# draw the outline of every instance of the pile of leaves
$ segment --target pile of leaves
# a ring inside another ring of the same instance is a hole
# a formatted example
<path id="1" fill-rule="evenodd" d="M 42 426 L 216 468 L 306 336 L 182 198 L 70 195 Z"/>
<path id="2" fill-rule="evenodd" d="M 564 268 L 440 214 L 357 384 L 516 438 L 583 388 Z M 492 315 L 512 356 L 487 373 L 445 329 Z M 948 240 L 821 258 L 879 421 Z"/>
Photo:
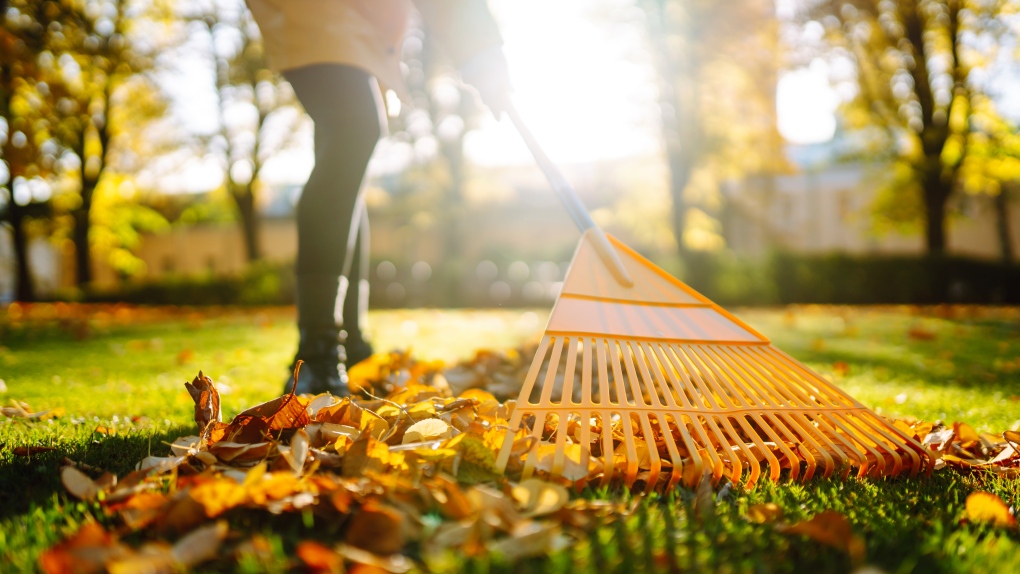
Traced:
<path id="1" fill-rule="evenodd" d="M 233 525 L 237 516 L 295 514 L 336 528 L 333 540 L 300 542 L 294 553 L 312 571 L 339 572 L 354 564 L 397 573 L 411 570 L 429 557 L 454 550 L 461 555 L 497 554 L 510 561 L 549 553 L 566 546 L 586 531 L 629 516 L 637 504 L 570 498 L 571 479 L 549 477 L 539 464 L 535 477 L 519 481 L 522 456 L 545 441 L 508 428 L 515 401 L 503 400 L 527 367 L 527 351 L 505 354 L 481 352 L 472 361 L 444 371 L 441 364 L 415 361 L 403 353 L 380 354 L 351 369 L 351 386 L 362 399 L 287 394 L 240 413 L 229 422 L 222 421 L 219 393 L 213 381 L 201 373 L 185 386 L 194 400 L 198 434 L 175 440 L 170 457 L 146 457 L 131 474 L 119 477 L 67 461 L 60 477 L 71 496 L 97 504 L 103 520 L 90 522 L 39 558 L 44 572 L 174 572 L 213 559 L 237 559 L 268 552 L 266 539 Z M 940 465 L 965 470 L 1013 474 L 1020 465 L 1015 432 L 1001 438 L 978 434 L 964 423 L 947 426 L 919 421 L 894 421 L 941 457 Z M 799 524 L 784 524 L 777 508 L 759 504 L 748 511 L 749 522 L 766 523 L 789 535 L 803 535 L 846 552 L 856 563 L 866 551 L 845 517 L 829 510 Z M 968 501 L 965 519 L 1016 528 L 1010 509 L 992 494 L 979 492 L 980 498 Z M 512 457 L 504 475 L 495 467 L 496 455 L 512 431 Z M 694 505 L 712 504 L 714 486 L 706 476 L 697 488 Z"/>

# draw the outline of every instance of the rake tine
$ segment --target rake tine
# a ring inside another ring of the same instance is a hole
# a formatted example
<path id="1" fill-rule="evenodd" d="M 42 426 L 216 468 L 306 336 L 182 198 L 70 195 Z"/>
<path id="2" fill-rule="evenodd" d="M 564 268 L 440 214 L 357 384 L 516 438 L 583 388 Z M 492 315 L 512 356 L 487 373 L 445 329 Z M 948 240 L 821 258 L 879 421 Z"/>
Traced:
<path id="1" fill-rule="evenodd" d="M 680 454 L 672 434 L 666 414 L 661 412 L 655 412 L 656 422 L 663 435 L 666 446 L 669 453 L 672 467 L 668 484 L 666 489 L 672 489 L 680 480 L 682 476 L 683 464 Z"/>
<path id="2" fill-rule="evenodd" d="M 931 472 L 933 457 L 914 439 L 805 366 L 770 344 L 769 340 L 614 239 L 609 239 L 633 284 L 622 284 L 606 269 L 589 233 L 581 241 L 525 382 L 506 437 L 497 458 L 497 469 L 505 471 L 517 435 L 527 434 L 532 442 L 523 460 L 522 478 L 534 475 L 537 455 L 552 456 L 549 474 L 562 476 L 568 462 L 567 453 L 576 440 L 591 472 L 593 456 L 602 455 L 602 486 L 618 479 L 629 487 L 647 471 L 646 491 L 658 489 L 667 458 L 672 469 L 665 488 L 682 483 L 694 487 L 706 471 L 715 483 L 725 475 L 738 482 L 747 470 L 746 488 L 753 488 L 763 475 L 762 462 L 768 463 L 770 480 L 777 481 L 788 462 L 791 480 L 809 480 L 818 474 L 847 476 L 855 466 L 860 476 Z M 577 369 L 581 369 L 579 398 L 575 400 Z M 573 416 L 579 416 L 579 429 L 572 432 Z M 645 440 L 647 458 L 640 449 L 637 440 Z M 562 366 L 562 386 L 556 392 Z"/>
<path id="3" fill-rule="evenodd" d="M 604 471 L 600 486 L 607 486 L 609 483 L 615 470 L 615 459 L 613 447 L 612 430 L 612 419 L 611 414 L 607 411 L 602 411 L 601 414 L 602 427 L 601 431 L 602 435 L 603 447 Z"/>
<path id="4" fill-rule="evenodd" d="M 606 408 L 610 405 L 609 384 L 606 357 L 606 341 L 603 339 L 598 339 L 596 343 L 596 352 L 598 372 L 599 396 L 599 404 Z"/>
<path id="5" fill-rule="evenodd" d="M 562 475 L 565 461 L 565 455 L 567 434 L 567 430 L 569 415 L 567 411 L 559 411 L 559 418 L 556 435 L 555 452 L 551 472 L 554 476 L 558 476 Z"/>
<path id="6" fill-rule="evenodd" d="M 539 448 L 546 421 L 548 414 L 544 412 L 540 411 L 535 414 L 535 419 L 534 426 L 532 430 L 532 437 L 535 439 L 532 444 L 526 457 L 522 475 L 522 480 L 530 479 L 533 474 L 536 461 L 536 453 Z"/>
<path id="7" fill-rule="evenodd" d="M 567 339 L 565 343 L 567 350 L 566 366 L 565 366 L 562 392 L 559 403 L 562 405 L 573 405 L 578 404 L 573 401 L 573 389 L 576 367 L 576 357 L 577 359 L 576 347 L 577 339 Z"/>
<path id="8" fill-rule="evenodd" d="M 659 455 L 648 413 L 643 412 L 638 414 L 639 419 L 649 453 L 649 478 L 646 484 L 645 492 L 649 494 L 657 483 L 662 466 L 661 459 Z"/>

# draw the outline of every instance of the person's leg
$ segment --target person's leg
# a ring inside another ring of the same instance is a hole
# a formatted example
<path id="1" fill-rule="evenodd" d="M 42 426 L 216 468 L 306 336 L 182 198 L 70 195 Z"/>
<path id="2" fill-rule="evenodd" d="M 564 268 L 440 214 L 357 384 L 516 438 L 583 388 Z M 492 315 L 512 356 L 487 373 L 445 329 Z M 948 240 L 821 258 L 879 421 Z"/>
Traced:
<path id="1" fill-rule="evenodd" d="M 368 230 L 367 214 L 360 210 L 361 216 L 357 236 L 351 243 L 351 261 L 347 270 L 349 285 L 343 305 L 342 313 L 343 321 L 342 325 L 347 368 L 373 355 L 373 349 L 370 343 L 363 338 L 361 320 L 363 310 L 367 307 L 368 287 L 367 259 L 363 260 L 368 254 L 367 234 Z"/>
<path id="2" fill-rule="evenodd" d="M 318 64 L 283 73 L 315 125 L 315 165 L 303 190 L 297 208 L 298 248 L 296 271 L 297 276 L 298 324 L 301 340 L 296 358 L 307 362 L 301 369 L 308 372 L 299 380 L 299 392 L 343 391 L 346 385 L 345 374 L 337 367 L 341 357 L 337 346 L 339 330 L 335 317 L 339 281 L 358 197 L 367 164 L 381 133 L 374 83 L 369 73 L 353 67 L 336 64 Z M 351 318 L 349 327 L 357 329 L 357 318 Z M 357 292 L 353 289 L 346 299 L 357 298 Z"/>

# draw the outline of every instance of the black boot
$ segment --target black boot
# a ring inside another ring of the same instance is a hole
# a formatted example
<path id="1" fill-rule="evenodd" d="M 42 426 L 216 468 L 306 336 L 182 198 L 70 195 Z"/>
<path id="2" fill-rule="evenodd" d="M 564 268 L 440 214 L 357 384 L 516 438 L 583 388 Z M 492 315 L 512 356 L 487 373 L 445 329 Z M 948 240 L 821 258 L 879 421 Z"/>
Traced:
<path id="1" fill-rule="evenodd" d="M 299 342 L 298 349 L 291 367 L 292 374 L 298 360 L 303 361 L 299 374 L 296 389 L 297 394 L 317 394 L 328 392 L 336 396 L 349 396 L 347 374 L 343 362 L 345 358 L 341 344 L 339 328 L 336 324 L 335 314 L 340 277 L 330 274 L 298 274 L 297 279 L 297 295 Z M 293 385 L 292 376 L 285 385 L 285 392 L 289 392 Z"/>
<path id="2" fill-rule="evenodd" d="M 339 341 L 339 329 L 329 327 L 316 329 L 300 329 L 300 339 L 298 351 L 291 366 L 292 372 L 298 360 L 302 361 L 295 390 L 296 394 L 320 394 L 326 392 L 339 397 L 349 396 L 348 379 L 344 363 L 344 353 Z M 287 382 L 285 391 L 289 392 L 293 384 L 292 379 Z"/>
<path id="3" fill-rule="evenodd" d="M 352 367 L 362 361 L 369 358 L 374 352 L 372 345 L 361 337 L 360 333 L 349 334 L 345 330 L 341 336 L 343 340 L 343 363 L 349 367 Z"/>

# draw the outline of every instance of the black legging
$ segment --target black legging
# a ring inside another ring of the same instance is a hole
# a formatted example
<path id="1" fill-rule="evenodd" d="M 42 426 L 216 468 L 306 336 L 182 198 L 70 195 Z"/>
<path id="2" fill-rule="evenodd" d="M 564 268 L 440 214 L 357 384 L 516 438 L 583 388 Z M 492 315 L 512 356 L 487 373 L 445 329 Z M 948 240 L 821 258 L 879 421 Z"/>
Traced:
<path id="1" fill-rule="evenodd" d="M 372 77 L 367 71 L 340 64 L 317 64 L 287 71 L 283 74 L 293 88 L 298 99 L 314 122 L 315 165 L 303 189 L 297 208 L 298 251 L 297 262 L 299 328 L 323 327 L 333 324 L 337 279 L 342 271 L 354 211 L 369 159 L 382 131 Z M 352 250 L 356 257 L 350 268 L 350 284 L 343 310 L 343 325 L 349 336 L 361 337 L 358 322 L 359 278 L 359 245 Z"/>

